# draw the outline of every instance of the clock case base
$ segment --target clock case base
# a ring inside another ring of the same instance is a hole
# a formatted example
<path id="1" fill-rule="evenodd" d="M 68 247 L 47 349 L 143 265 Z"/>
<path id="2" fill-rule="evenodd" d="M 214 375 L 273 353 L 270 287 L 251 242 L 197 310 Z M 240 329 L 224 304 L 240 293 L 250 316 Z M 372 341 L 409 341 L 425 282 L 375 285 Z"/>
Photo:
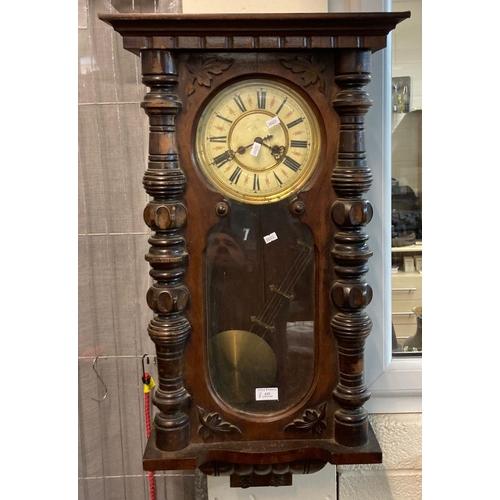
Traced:
<path id="1" fill-rule="evenodd" d="M 192 443 L 182 450 L 167 452 L 158 449 L 155 444 L 156 440 L 155 431 L 151 432 L 143 458 L 143 470 L 148 471 L 179 470 L 193 470 L 198 468 L 209 476 L 230 476 L 231 487 L 268 486 L 292 485 L 292 475 L 318 472 L 328 463 L 336 465 L 375 464 L 382 463 L 382 451 L 371 425 L 368 423 L 368 439 L 365 445 L 353 447 L 340 445 L 332 439 L 298 439 L 269 441 L 198 443 Z"/>

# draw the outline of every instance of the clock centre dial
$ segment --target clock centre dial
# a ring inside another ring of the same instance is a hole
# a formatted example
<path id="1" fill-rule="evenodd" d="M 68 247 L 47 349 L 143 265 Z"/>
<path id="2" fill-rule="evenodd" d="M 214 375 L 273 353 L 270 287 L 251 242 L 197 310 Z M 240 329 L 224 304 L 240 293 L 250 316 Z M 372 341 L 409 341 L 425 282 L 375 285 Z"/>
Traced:
<path id="1" fill-rule="evenodd" d="M 286 129 L 281 122 L 275 124 L 272 128 L 272 134 L 268 124 L 276 118 L 272 113 L 264 111 L 259 111 L 255 110 L 243 114 L 231 127 L 228 137 L 228 143 L 230 150 L 234 152 L 234 160 L 238 165 L 247 170 L 258 174 L 274 168 L 279 164 L 284 157 L 287 150 L 288 140 L 288 134 Z"/>
<path id="2" fill-rule="evenodd" d="M 310 177 L 319 158 L 321 139 L 320 126 L 312 104 L 289 84 L 263 78 L 254 78 L 233 83 L 216 94 L 207 103 L 199 119 L 196 134 L 196 156 L 200 167 L 211 186 L 230 198 L 247 203 L 260 204 L 278 201 L 303 188 Z"/>

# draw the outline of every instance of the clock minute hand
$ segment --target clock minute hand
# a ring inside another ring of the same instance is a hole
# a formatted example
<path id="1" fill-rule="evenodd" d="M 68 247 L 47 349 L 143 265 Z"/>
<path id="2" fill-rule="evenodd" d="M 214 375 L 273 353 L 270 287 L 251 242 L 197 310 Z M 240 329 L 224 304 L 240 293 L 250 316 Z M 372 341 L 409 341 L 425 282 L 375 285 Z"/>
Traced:
<path id="1" fill-rule="evenodd" d="M 269 147 L 269 146 L 265 144 L 264 145 L 262 141 L 268 140 L 272 138 L 274 136 L 270 135 L 269 135 L 265 137 L 264 138 L 256 137 L 252 143 L 246 146 L 241 146 L 237 148 L 236 153 L 240 154 L 244 154 L 248 148 L 252 147 L 254 143 L 257 143 Z"/>
<path id="2" fill-rule="evenodd" d="M 264 141 L 271 139 L 273 136 L 274 135 L 269 135 L 265 137 L 264 138 L 258 137 L 255 138 L 254 141 L 255 142 L 265 146 L 269 148 L 271 147 L 263 142 Z"/>
<path id="3" fill-rule="evenodd" d="M 273 136 L 268 136 L 264 138 L 257 137 L 254 141 L 268 148 L 273 156 L 275 160 L 280 160 L 283 156 L 285 152 L 285 147 L 283 146 L 276 146 L 278 145 L 270 146 L 262 141 L 266 140 L 272 137 Z"/>

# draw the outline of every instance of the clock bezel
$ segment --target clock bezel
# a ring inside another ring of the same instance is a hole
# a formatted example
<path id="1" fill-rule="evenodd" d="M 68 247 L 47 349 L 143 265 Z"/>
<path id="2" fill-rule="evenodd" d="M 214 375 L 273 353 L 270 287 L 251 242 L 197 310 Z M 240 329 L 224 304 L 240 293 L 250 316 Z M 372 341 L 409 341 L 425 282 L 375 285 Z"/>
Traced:
<path id="1" fill-rule="evenodd" d="M 267 72 L 254 72 L 236 76 L 211 89 L 200 104 L 193 123 L 191 142 L 191 152 L 192 162 L 196 172 L 205 186 L 213 192 L 242 203 L 255 204 L 261 204 L 274 203 L 284 199 L 294 197 L 300 193 L 309 191 L 315 182 L 325 158 L 325 144 L 326 138 L 325 125 L 322 114 L 309 94 L 292 80 Z M 306 170 L 300 177 L 289 186 L 274 194 L 257 196 L 241 195 L 230 193 L 221 182 L 213 182 L 206 172 L 208 168 L 200 160 L 198 152 L 198 131 L 201 117 L 215 99 L 228 88 L 242 82 L 256 80 L 267 80 L 274 84 L 291 90 L 292 95 L 296 94 L 300 100 L 299 104 L 307 106 L 308 113 L 316 120 L 316 124 L 311 129 L 315 127 L 316 131 L 312 132 L 311 137 L 317 132 L 318 144 L 312 146 L 309 156 L 313 158 L 308 163 Z"/>

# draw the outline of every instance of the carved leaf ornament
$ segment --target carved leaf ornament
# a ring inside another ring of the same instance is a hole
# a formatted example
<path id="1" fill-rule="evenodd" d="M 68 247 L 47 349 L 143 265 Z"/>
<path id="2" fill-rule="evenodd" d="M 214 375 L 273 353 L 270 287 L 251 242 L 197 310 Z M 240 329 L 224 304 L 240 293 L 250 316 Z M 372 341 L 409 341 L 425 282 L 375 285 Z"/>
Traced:
<path id="1" fill-rule="evenodd" d="M 196 83 L 201 86 L 210 87 L 212 80 L 212 75 L 218 75 L 227 69 L 232 65 L 232 61 L 225 61 L 214 58 L 210 58 L 204 61 L 202 56 L 196 54 L 192 54 L 187 61 L 187 68 L 194 76 L 187 86 L 187 95 L 191 95 L 195 90 L 194 84 Z"/>
<path id="2" fill-rule="evenodd" d="M 323 94 L 325 91 L 325 80 L 322 74 L 326 67 L 326 62 L 318 58 L 313 56 L 310 61 L 302 57 L 298 57 L 295 59 L 281 59 L 282 64 L 288 69 L 297 74 L 300 73 L 301 79 L 304 81 L 303 86 L 306 87 L 312 85 L 319 81 L 319 89 Z"/>
<path id="3" fill-rule="evenodd" d="M 285 431 L 290 430 L 307 431 L 311 430 L 313 434 L 322 434 L 326 428 L 326 424 L 324 420 L 326 413 L 326 403 L 323 403 L 318 410 L 306 409 L 303 415 L 302 420 L 298 419 L 294 420 L 293 423 L 289 424 L 285 427 Z"/>
<path id="4" fill-rule="evenodd" d="M 237 432 L 241 433 L 239 428 L 229 423 L 222 420 L 221 416 L 217 413 L 211 413 L 207 415 L 205 411 L 200 407 L 198 407 L 199 418 L 201 425 L 199 432 L 202 438 L 206 440 L 212 438 L 216 434 L 225 434 L 233 432 Z"/>

